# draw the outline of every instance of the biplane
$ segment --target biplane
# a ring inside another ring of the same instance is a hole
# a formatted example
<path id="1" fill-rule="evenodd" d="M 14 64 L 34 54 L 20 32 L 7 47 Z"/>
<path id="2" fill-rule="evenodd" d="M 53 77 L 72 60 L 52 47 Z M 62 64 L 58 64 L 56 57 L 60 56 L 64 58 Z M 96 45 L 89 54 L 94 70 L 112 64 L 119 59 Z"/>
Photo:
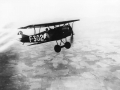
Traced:
<path id="1" fill-rule="evenodd" d="M 52 41 L 56 41 L 57 45 L 54 46 L 54 50 L 57 52 L 60 52 L 62 47 L 66 47 L 64 48 L 68 49 L 70 48 L 72 43 L 73 43 L 73 34 L 74 36 L 73 29 L 73 24 L 75 21 L 79 21 L 79 19 L 77 19 L 75 20 L 62 21 L 58 22 L 47 23 L 41 24 L 30 25 L 23 27 L 18 28 L 20 29 L 24 29 L 33 28 L 34 30 L 34 34 L 32 35 L 27 35 L 22 33 L 24 32 L 20 31 L 18 32 L 18 36 L 19 35 L 23 36 L 20 38 L 20 42 L 23 42 L 23 44 L 26 43 L 33 43 L 28 46 L 33 45 L 40 44 Z M 45 31 L 40 32 L 40 29 L 43 27 L 45 27 Z M 66 37 L 70 36 L 70 42 L 68 42 L 66 38 L 68 38 Z M 39 28 L 39 33 L 36 33 L 36 28 Z M 58 40 L 60 40 L 60 44 L 58 44 Z M 52 26 L 55 28 L 50 28 L 50 26 Z M 65 42 L 62 40 L 65 39 Z M 62 44 L 63 42 L 63 46 Z"/>

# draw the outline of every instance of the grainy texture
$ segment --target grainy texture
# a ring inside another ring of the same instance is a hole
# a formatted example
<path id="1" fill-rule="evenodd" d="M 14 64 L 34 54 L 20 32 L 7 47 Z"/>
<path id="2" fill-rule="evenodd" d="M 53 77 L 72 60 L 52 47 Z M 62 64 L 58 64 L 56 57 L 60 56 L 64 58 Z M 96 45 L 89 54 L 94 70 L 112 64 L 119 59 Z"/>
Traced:
<path id="1" fill-rule="evenodd" d="M 105 42 L 104 43 L 102 39 L 90 39 L 85 38 L 87 39 L 76 39 L 71 49 L 66 50 L 64 47 L 61 52 L 58 54 L 54 51 L 53 47 L 55 43 L 54 42 L 42 44 L 40 45 L 31 46 L 29 47 L 20 43 L 16 43 L 12 46 L 3 52 L 0 53 L 0 57 L 1 61 L 0 66 L 0 90 L 89 90 L 119 90 L 120 78 L 119 57 L 120 59 L 119 52 L 119 48 L 116 40 L 106 38 L 107 41 Z"/>

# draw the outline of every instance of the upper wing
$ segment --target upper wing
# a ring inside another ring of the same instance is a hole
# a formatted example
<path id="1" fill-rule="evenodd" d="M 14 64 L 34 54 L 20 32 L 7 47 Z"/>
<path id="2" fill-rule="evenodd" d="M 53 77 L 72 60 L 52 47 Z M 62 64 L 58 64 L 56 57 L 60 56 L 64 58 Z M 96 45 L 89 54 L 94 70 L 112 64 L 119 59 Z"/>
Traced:
<path id="1" fill-rule="evenodd" d="M 32 28 L 38 28 L 43 27 L 52 26 L 56 25 L 69 23 L 72 22 L 79 21 L 79 19 L 77 19 L 75 20 L 62 21 L 58 22 L 46 23 L 41 24 L 29 25 L 24 27 L 20 27 L 19 29 L 23 29 Z"/>

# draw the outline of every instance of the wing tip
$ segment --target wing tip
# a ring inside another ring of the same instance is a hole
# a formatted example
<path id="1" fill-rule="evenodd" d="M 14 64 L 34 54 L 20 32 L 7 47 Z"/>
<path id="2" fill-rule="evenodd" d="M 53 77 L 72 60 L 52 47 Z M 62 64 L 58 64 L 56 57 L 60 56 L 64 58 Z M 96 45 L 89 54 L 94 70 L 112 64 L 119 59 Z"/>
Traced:
<path id="1" fill-rule="evenodd" d="M 76 19 L 75 21 L 80 21 L 80 19 Z"/>

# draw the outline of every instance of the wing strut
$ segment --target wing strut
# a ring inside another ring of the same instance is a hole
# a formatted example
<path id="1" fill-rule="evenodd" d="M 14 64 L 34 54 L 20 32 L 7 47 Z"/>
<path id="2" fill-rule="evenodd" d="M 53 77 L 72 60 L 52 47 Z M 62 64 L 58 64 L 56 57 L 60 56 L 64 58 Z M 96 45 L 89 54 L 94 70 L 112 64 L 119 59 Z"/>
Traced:
<path id="1" fill-rule="evenodd" d="M 36 34 L 35 25 L 34 27 L 34 36 Z"/>
<path id="2" fill-rule="evenodd" d="M 41 26 L 39 29 L 39 34 L 40 32 Z"/>

